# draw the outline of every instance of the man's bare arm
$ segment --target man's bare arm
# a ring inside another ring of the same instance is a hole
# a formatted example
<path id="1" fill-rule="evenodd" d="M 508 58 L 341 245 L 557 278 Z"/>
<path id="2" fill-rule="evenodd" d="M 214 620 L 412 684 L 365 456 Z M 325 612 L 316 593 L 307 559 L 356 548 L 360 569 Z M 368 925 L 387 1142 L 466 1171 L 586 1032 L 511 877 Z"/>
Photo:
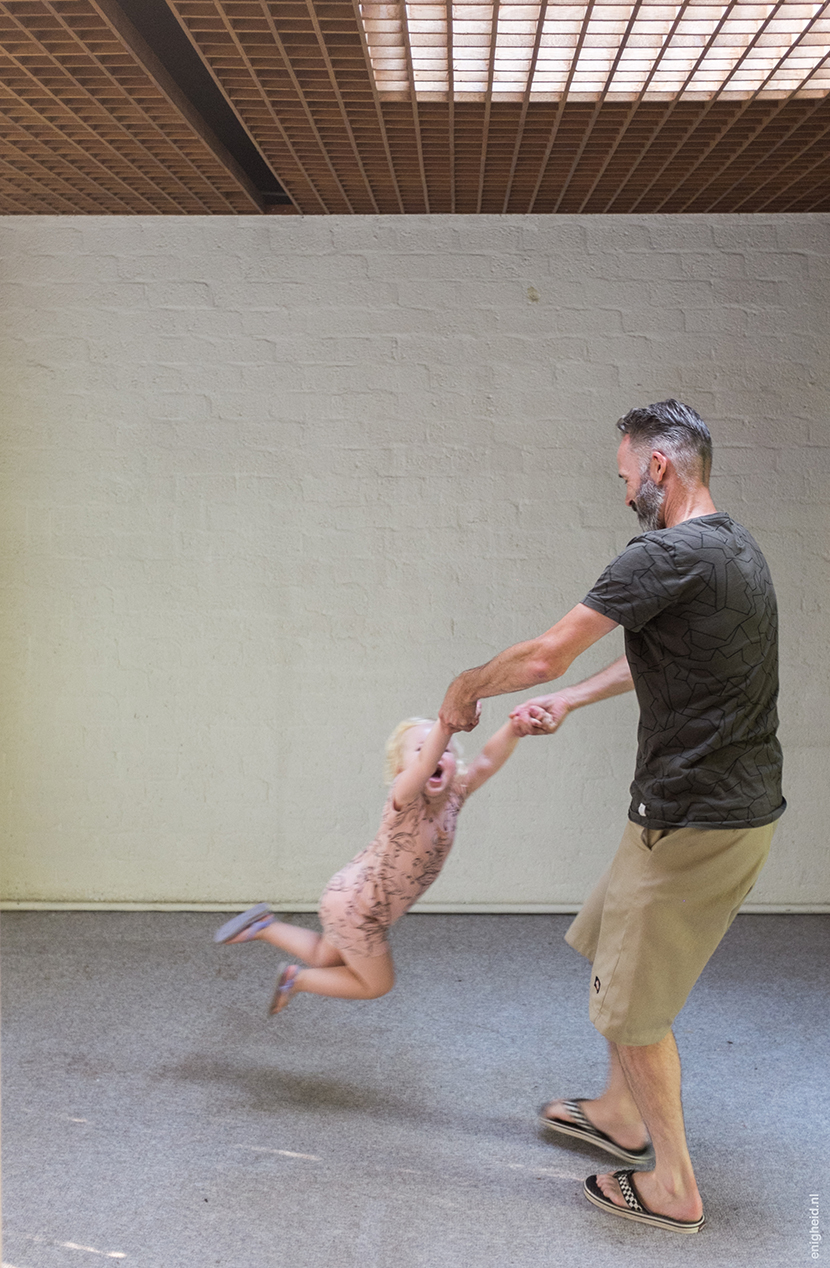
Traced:
<path id="1" fill-rule="evenodd" d="M 550 681 L 563 675 L 574 659 L 595 642 L 616 627 L 615 622 L 583 604 L 579 604 L 547 632 L 538 638 L 517 644 L 500 653 L 485 665 L 465 671 L 450 684 L 439 714 L 442 721 L 455 730 L 471 730 L 477 724 L 476 703 L 477 699 L 518 691 Z"/>
<path id="2" fill-rule="evenodd" d="M 540 696 L 524 702 L 510 713 L 519 734 L 525 736 L 533 734 L 552 734 L 561 725 L 568 713 L 577 708 L 630 691 L 634 684 L 627 660 L 624 655 L 609 666 L 583 681 L 552 694 Z M 530 711 L 533 706 L 543 708 L 551 716 L 552 724 L 542 730 Z"/>

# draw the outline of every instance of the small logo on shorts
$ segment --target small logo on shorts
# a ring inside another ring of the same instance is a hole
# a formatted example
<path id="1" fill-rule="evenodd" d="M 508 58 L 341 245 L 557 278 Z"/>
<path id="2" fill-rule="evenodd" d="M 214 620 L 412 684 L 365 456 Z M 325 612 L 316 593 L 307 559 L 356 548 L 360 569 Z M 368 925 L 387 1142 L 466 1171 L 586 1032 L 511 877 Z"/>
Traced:
<path id="1" fill-rule="evenodd" d="M 596 975 L 593 983 L 595 992 L 599 993 L 601 986 L 600 980 Z"/>

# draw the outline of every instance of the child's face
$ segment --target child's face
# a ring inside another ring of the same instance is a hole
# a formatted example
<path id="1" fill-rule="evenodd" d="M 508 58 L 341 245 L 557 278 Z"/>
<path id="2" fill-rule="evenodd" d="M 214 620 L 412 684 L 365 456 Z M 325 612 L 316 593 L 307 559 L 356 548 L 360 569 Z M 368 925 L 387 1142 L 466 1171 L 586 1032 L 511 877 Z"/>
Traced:
<path id="1" fill-rule="evenodd" d="M 424 791 L 427 796 L 432 798 L 441 796 L 449 787 L 456 773 L 456 757 L 449 744 L 438 762 L 436 769 L 427 782 Z M 408 729 L 403 738 L 402 745 L 403 769 L 407 768 L 415 760 L 432 728 L 430 723 Z"/>

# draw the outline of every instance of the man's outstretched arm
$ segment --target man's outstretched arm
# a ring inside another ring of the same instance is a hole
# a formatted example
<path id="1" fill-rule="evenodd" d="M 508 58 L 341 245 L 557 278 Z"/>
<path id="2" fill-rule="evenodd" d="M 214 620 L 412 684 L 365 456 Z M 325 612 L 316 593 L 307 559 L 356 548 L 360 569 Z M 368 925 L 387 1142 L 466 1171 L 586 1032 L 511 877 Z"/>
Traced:
<path id="1" fill-rule="evenodd" d="M 563 675 L 574 659 L 595 642 L 616 627 L 616 623 L 609 618 L 580 603 L 547 632 L 535 639 L 517 644 L 500 653 L 485 665 L 464 671 L 450 684 L 439 714 L 442 721 L 455 730 L 471 730 L 477 724 L 476 703 L 478 699 L 517 691 L 541 685 Z"/>
<path id="2" fill-rule="evenodd" d="M 518 734 L 523 736 L 543 734 L 551 734 L 557 730 L 569 712 L 577 708 L 633 690 L 633 680 L 627 659 L 624 655 L 609 666 L 581 682 L 548 695 L 543 695 L 524 702 L 511 712 Z M 534 707 L 542 708 L 551 717 L 551 723 L 543 729 L 532 713 Z"/>

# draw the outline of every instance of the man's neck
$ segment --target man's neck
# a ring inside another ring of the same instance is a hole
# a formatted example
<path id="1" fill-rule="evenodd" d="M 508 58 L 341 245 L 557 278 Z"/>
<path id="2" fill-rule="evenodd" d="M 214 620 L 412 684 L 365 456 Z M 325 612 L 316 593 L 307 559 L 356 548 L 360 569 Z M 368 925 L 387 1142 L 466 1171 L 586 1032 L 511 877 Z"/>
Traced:
<path id="1" fill-rule="evenodd" d="M 664 515 L 666 528 L 670 528 L 691 519 L 716 513 L 716 509 L 707 486 L 697 486 L 691 491 L 678 484 L 676 492 L 668 492 L 664 505 L 665 509 Z"/>

